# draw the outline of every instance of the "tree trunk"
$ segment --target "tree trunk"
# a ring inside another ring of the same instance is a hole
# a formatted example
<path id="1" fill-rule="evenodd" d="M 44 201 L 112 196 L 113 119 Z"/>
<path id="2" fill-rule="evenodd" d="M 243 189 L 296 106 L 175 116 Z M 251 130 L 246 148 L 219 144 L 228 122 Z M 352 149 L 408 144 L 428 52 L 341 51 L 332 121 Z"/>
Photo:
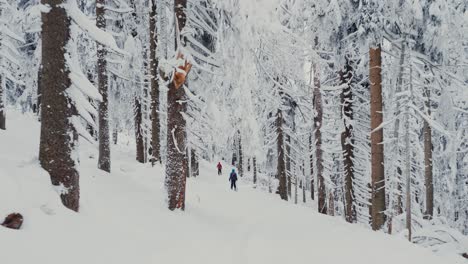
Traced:
<path id="1" fill-rule="evenodd" d="M 6 130 L 6 121 L 5 104 L 5 95 L 3 81 L 3 76 L 0 76 L 0 129 L 2 130 Z"/>
<path id="2" fill-rule="evenodd" d="M 43 66 L 42 65 L 42 61 L 39 67 L 37 79 L 37 104 L 36 108 L 37 108 L 38 119 L 40 122 L 41 118 L 40 119 L 41 114 L 40 112 L 41 106 L 41 93 L 42 74 L 42 70 Z"/>
<path id="3" fill-rule="evenodd" d="M 102 100 L 99 105 L 99 147 L 98 168 L 107 172 L 110 172 L 111 167 L 110 152 L 110 137 L 109 124 L 108 101 L 108 87 L 107 64 L 106 58 L 107 54 L 106 48 L 98 42 L 97 44 L 97 64 L 98 86 L 99 91 L 102 96 Z M 106 27 L 105 8 L 105 0 L 96 0 L 96 26 L 104 31 Z"/>
<path id="4" fill-rule="evenodd" d="M 65 0 L 42 0 L 41 4 L 49 6 L 49 12 L 42 13 L 42 51 L 43 75 L 41 79 L 42 96 L 41 113 L 42 117 L 41 128 L 39 158 L 41 166 L 50 174 L 52 184 L 61 190 L 60 196 L 63 204 L 68 208 L 75 211 L 79 211 L 79 174 L 77 170 L 78 161 L 73 158 L 77 155 L 76 151 L 78 135 L 71 121 L 73 115 L 76 111 L 67 95 L 66 91 L 71 85 L 69 69 L 67 65 L 65 56 L 67 52 L 66 47 L 70 39 L 70 19 L 62 5 Z"/>
<path id="5" fill-rule="evenodd" d="M 113 134 L 113 141 L 114 145 L 117 145 L 118 141 L 118 128 L 116 127 L 114 127 Z"/>
<path id="6" fill-rule="evenodd" d="M 243 160 L 242 143 L 242 139 L 240 131 L 238 131 L 238 135 L 239 139 L 238 138 L 239 159 L 238 168 L 239 176 L 242 177 L 243 177 Z"/>
<path id="7" fill-rule="evenodd" d="M 150 69 L 151 101 L 151 109 L 152 131 L 151 137 L 152 147 L 152 165 L 157 162 L 161 163 L 160 144 L 160 120 L 159 109 L 160 101 L 159 80 L 157 51 L 157 46 L 158 42 L 157 35 L 157 9 L 156 2 L 157 1 L 153 0 L 151 5 L 150 20 Z"/>
<path id="8" fill-rule="evenodd" d="M 314 171 L 314 167 L 313 150 L 312 133 L 309 137 L 309 142 L 310 154 L 309 158 L 310 164 L 310 184 L 311 200 L 314 200 L 315 198 L 315 190 Z"/>
<path id="9" fill-rule="evenodd" d="M 318 189 L 318 211 L 323 214 L 327 214 L 326 196 L 326 192 L 325 181 L 323 175 L 323 162 L 322 139 L 321 130 L 323 118 L 323 112 L 321 95 L 320 88 L 320 84 L 319 73 L 317 68 L 314 64 L 314 92 L 313 90 L 314 97 L 313 101 L 315 114 L 314 115 L 315 133 L 316 163 L 315 167 L 317 171 Z"/>
<path id="10" fill-rule="evenodd" d="M 199 174 L 199 166 L 198 159 L 196 155 L 196 152 L 192 147 L 191 152 L 191 167 L 192 175 L 193 177 L 197 177 Z"/>
<path id="11" fill-rule="evenodd" d="M 252 159 L 253 179 L 253 183 L 256 184 L 257 182 L 257 168 L 256 157 L 253 157 Z"/>
<path id="12" fill-rule="evenodd" d="M 180 103 L 186 101 L 185 91 L 183 87 L 186 80 L 186 75 L 180 74 L 174 71 L 174 78 L 170 83 L 168 88 L 167 133 L 167 157 L 166 176 L 165 183 L 168 195 L 168 208 L 171 210 L 179 209 L 184 210 L 185 206 L 186 173 L 187 165 L 186 150 L 186 122 L 183 115 L 186 111 L 186 103 Z M 187 0 L 174 0 L 174 11 L 176 19 L 176 30 L 177 34 L 176 45 L 176 49 L 181 48 L 177 46 L 183 41 L 179 34 L 185 26 L 186 22 L 186 12 Z M 190 66 L 186 61 L 183 70 L 187 73 Z M 183 54 L 179 53 L 179 59 L 183 59 Z"/>
<path id="13" fill-rule="evenodd" d="M 278 151 L 277 159 L 278 157 L 277 164 L 277 173 L 279 180 L 278 192 L 282 200 L 288 200 L 287 187 L 286 169 L 284 147 L 283 115 L 281 110 L 278 110 L 276 118 L 277 141 L 277 153 Z"/>
<path id="14" fill-rule="evenodd" d="M 292 181 L 291 177 L 292 173 L 291 168 L 291 148 L 290 146 L 291 142 L 291 138 L 289 134 L 286 134 L 286 166 L 287 182 L 287 186 L 288 196 L 291 197 L 292 191 Z"/>
<path id="15" fill-rule="evenodd" d="M 140 102 L 138 98 L 135 98 L 135 105 L 134 109 L 135 113 L 135 128 L 136 150 L 136 160 L 141 163 L 144 163 L 145 161 L 144 157 L 145 155 L 144 141 L 142 131 L 142 107 Z"/>
<path id="16" fill-rule="evenodd" d="M 344 179 L 345 195 L 345 217 L 346 221 L 351 223 L 355 221 L 355 216 L 356 216 L 354 204 L 353 184 L 354 176 L 354 167 L 353 163 L 354 155 L 354 141 L 352 135 L 353 125 L 352 127 L 353 117 L 353 107 L 352 109 L 353 96 L 351 88 L 351 83 L 353 76 L 353 70 L 348 59 L 346 59 L 345 69 L 340 72 L 340 81 L 342 85 L 345 85 L 341 94 L 342 111 L 344 126 L 344 130 L 341 135 L 341 142 L 343 154 L 345 175 Z"/>
<path id="17" fill-rule="evenodd" d="M 385 221 L 385 212 L 386 208 L 384 164 L 383 130 L 381 127 L 378 131 L 373 131 L 383 123 L 382 102 L 382 97 L 381 54 L 381 47 L 379 46 L 376 48 L 370 48 L 369 53 L 370 62 L 369 63 L 369 70 L 370 92 L 371 100 L 370 104 L 371 130 L 371 175 L 372 197 L 372 210 L 371 214 L 372 222 L 372 229 L 377 230 L 381 229 Z"/>
<path id="18" fill-rule="evenodd" d="M 432 160 L 432 131 L 431 127 L 428 122 L 424 119 L 424 125 L 423 129 L 424 137 L 424 150 L 425 172 L 425 183 L 426 203 L 426 207 L 425 218 L 432 219 L 433 215 L 434 207 L 434 195 L 433 176 L 432 167 L 433 169 Z M 431 115 L 430 104 L 430 92 L 429 88 L 426 88 L 426 103 L 427 113 L 429 117 Z"/>

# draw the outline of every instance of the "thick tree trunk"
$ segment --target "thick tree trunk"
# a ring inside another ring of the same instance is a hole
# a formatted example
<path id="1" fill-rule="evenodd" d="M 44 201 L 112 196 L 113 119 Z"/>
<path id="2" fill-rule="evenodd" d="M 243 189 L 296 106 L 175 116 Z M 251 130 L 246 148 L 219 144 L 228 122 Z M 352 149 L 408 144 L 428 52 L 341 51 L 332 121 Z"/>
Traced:
<path id="1" fill-rule="evenodd" d="M 320 87 L 320 82 L 318 70 L 314 64 L 314 92 L 313 90 L 314 97 L 313 101 L 315 114 L 314 112 L 315 138 L 315 146 L 316 152 L 315 156 L 316 160 L 316 164 L 318 187 L 318 211 L 323 214 L 327 214 L 326 193 L 325 181 L 323 175 L 323 162 L 322 139 L 321 130 L 323 119 L 323 114 L 322 101 Z"/>
<path id="2" fill-rule="evenodd" d="M 279 179 L 278 192 L 282 200 L 288 200 L 287 187 L 286 165 L 285 162 L 284 134 L 283 127 L 283 115 L 281 110 L 278 110 L 276 118 L 277 141 L 277 159 L 278 157 L 277 164 L 277 175 Z"/>
<path id="3" fill-rule="evenodd" d="M 144 155 L 145 157 L 145 152 L 144 141 L 142 131 L 142 107 L 140 102 L 138 98 L 135 98 L 135 105 L 134 109 L 135 113 L 135 128 L 136 150 L 136 160 L 141 163 L 145 163 Z"/>
<path id="4" fill-rule="evenodd" d="M 370 48 L 369 53 L 370 62 L 369 63 L 369 70 L 370 92 L 371 100 L 370 104 L 371 130 L 371 171 L 372 201 L 372 210 L 371 214 L 372 222 L 372 229 L 377 230 L 381 229 L 385 221 L 385 212 L 386 208 L 384 164 L 383 128 L 378 129 L 380 130 L 374 131 L 383 123 L 382 102 L 382 84 L 381 68 L 382 64 L 381 57 L 381 49 L 379 45 L 377 48 Z"/>
<path id="5" fill-rule="evenodd" d="M 432 149 L 432 131 L 431 127 L 427 121 L 424 121 L 423 133 L 424 135 L 424 150 L 425 172 L 425 183 L 426 203 L 426 207 L 425 218 L 432 219 L 433 215 L 434 207 L 434 191 L 433 180 Z M 431 115 L 430 104 L 430 92 L 429 88 L 426 88 L 426 103 L 427 113 L 429 117 Z"/>
<path id="6" fill-rule="evenodd" d="M 353 76 L 353 70 L 347 58 L 346 62 L 345 69 L 340 72 L 340 81 L 342 85 L 345 85 L 341 94 L 342 111 L 344 126 L 344 130 L 341 135 L 341 143 L 343 152 L 345 176 L 344 180 L 345 194 L 345 217 L 346 221 L 351 223 L 355 221 L 355 216 L 356 216 L 354 204 L 353 184 L 354 176 L 354 166 L 353 162 L 354 156 L 354 140 L 352 136 L 353 108 L 352 109 L 353 96 L 351 87 L 351 83 Z"/>
<path id="7" fill-rule="evenodd" d="M 3 81 L 3 76 L 0 76 L 0 129 L 2 130 L 6 130 L 6 120 L 5 103 L 5 95 Z"/>
<path id="8" fill-rule="evenodd" d="M 158 42 L 157 35 L 157 10 L 156 1 L 152 1 L 151 7 L 150 18 L 150 73 L 151 77 L 150 81 L 151 89 L 151 109 L 152 131 L 151 137 L 152 147 L 152 164 L 157 162 L 161 163 L 160 145 L 160 120 L 159 109 L 160 101 L 159 80 L 157 51 L 157 46 Z"/>
<path id="9" fill-rule="evenodd" d="M 69 107 L 72 103 L 66 92 L 71 84 L 69 77 L 70 72 L 65 60 L 66 47 L 70 39 L 70 19 L 62 5 L 65 0 L 42 0 L 41 4 L 49 6 L 49 12 L 42 13 L 42 51 L 43 75 L 41 79 L 42 96 L 41 113 L 42 117 L 41 128 L 39 158 L 41 166 L 50 174 L 52 184 L 62 190 L 60 196 L 63 204 L 68 208 L 75 211 L 79 211 L 79 174 L 76 167 L 78 161 L 73 158 L 78 153 L 73 153 L 77 144 L 78 136 L 71 120 L 75 111 L 74 107 Z"/>
<path id="10" fill-rule="evenodd" d="M 185 206 L 186 172 L 188 168 L 188 164 L 185 150 L 186 146 L 186 122 L 183 115 L 186 111 L 186 103 L 180 103 L 186 101 L 185 91 L 183 87 L 186 80 L 186 74 L 174 72 L 174 77 L 168 88 L 167 133 L 167 154 L 166 177 L 165 183 L 168 196 L 168 208 L 171 210 L 179 209 L 184 210 Z M 174 0 L 174 11 L 176 19 L 176 32 L 182 32 L 186 22 L 186 14 L 187 0 Z M 183 71 L 188 72 L 190 68 L 190 64 L 185 61 L 185 67 L 181 66 Z M 183 40 L 177 33 L 176 45 L 180 44 Z M 183 54 L 179 53 L 179 59 L 184 59 Z"/>
<path id="11" fill-rule="evenodd" d="M 99 91 L 102 97 L 102 100 L 99 105 L 99 147 L 98 168 L 107 172 L 110 172 L 111 167 L 110 152 L 110 137 L 109 124 L 108 101 L 108 85 L 107 64 L 106 55 L 107 57 L 107 52 L 104 46 L 98 43 L 97 44 L 97 64 L 98 86 Z M 105 30 L 106 26 L 105 9 L 105 0 L 96 0 L 96 24 L 98 28 Z"/>
<path id="12" fill-rule="evenodd" d="M 184 210 L 185 204 L 186 172 L 185 170 L 186 164 L 186 154 L 185 150 L 186 144 L 186 138 L 185 129 L 186 123 L 182 113 L 185 113 L 186 105 L 178 102 L 185 100 L 185 92 L 183 88 L 176 89 L 173 85 L 169 85 L 168 98 L 168 113 L 167 136 L 167 152 L 166 179 L 166 186 L 168 193 L 168 205 L 170 210 L 179 209 Z"/>

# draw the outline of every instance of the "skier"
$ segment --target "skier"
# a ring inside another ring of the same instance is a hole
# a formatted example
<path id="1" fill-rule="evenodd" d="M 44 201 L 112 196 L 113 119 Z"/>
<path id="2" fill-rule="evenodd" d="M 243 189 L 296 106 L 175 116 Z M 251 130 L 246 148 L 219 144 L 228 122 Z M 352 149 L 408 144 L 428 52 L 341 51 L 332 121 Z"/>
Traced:
<path id="1" fill-rule="evenodd" d="M 221 175 L 222 173 L 222 164 L 219 162 L 218 161 L 217 167 L 218 171 L 218 175 Z"/>
<path id="2" fill-rule="evenodd" d="M 236 182 L 237 180 L 237 175 L 234 168 L 233 168 L 229 178 L 229 180 L 231 183 L 231 191 L 233 188 L 236 192 L 237 190 Z"/>

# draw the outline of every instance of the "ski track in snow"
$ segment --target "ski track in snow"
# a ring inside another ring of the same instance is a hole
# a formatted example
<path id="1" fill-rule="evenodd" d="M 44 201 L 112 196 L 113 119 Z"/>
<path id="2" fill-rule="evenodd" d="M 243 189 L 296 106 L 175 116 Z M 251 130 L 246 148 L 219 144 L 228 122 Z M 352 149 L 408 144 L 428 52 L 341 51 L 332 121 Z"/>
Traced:
<path id="1" fill-rule="evenodd" d="M 229 166 L 225 165 L 223 176 L 218 176 L 214 163 L 201 162 L 201 176 L 195 179 L 188 178 L 186 212 L 172 212 L 166 209 L 163 168 L 139 164 L 135 161 L 132 148 L 117 146 L 112 148 L 112 174 L 96 170 L 97 154 L 95 148 L 82 141 L 81 150 L 81 212 L 77 214 L 64 208 L 50 183 L 48 175 L 39 167 L 37 159 L 39 134 L 39 125 L 31 116 L 26 117 L 14 112 L 9 114 L 8 131 L 0 131 L 0 218 L 16 210 L 25 216 L 23 230 L 17 231 L 0 228 L 0 262 L 10 264 L 49 263 L 86 264 L 113 264 L 188 263 L 192 264 L 301 263 L 393 264 L 397 263 L 446 264 L 467 263 L 460 258 L 453 256 L 436 256 L 430 251 L 408 243 L 401 238 L 373 232 L 362 227 L 345 223 L 342 219 L 320 215 L 310 208 L 281 201 L 276 195 L 255 189 L 240 178 L 238 192 L 230 191 L 228 179 Z"/>

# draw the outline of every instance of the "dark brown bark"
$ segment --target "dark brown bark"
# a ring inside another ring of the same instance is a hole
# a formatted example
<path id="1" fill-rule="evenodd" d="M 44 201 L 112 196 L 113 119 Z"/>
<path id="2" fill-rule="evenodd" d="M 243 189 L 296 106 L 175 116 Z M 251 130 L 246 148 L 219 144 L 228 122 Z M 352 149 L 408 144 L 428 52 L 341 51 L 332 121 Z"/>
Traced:
<path id="1" fill-rule="evenodd" d="M 134 106 L 135 114 L 135 129 L 136 149 L 136 160 L 141 163 L 145 162 L 144 158 L 145 154 L 144 141 L 142 131 L 142 107 L 140 101 L 136 97 L 135 102 L 135 108 Z"/>
<path id="2" fill-rule="evenodd" d="M 5 99 L 4 101 L 5 95 L 3 81 L 3 76 L 0 76 L 0 129 L 2 130 L 6 130 L 6 121 L 5 104 Z"/>
<path id="3" fill-rule="evenodd" d="M 425 182 L 426 204 L 426 208 L 425 217 L 432 220 L 434 208 L 434 191 L 433 180 L 432 149 L 432 129 L 429 123 L 425 119 L 423 128 L 424 140 L 424 150 L 425 172 Z M 426 105 L 428 117 L 431 113 L 430 108 L 430 92 L 429 88 L 426 88 Z"/>
<path id="4" fill-rule="evenodd" d="M 369 49 L 369 70 L 370 92 L 371 100 L 370 104 L 371 130 L 371 164 L 372 208 L 371 214 L 372 222 L 372 229 L 377 230 L 381 229 L 385 221 L 385 212 L 386 208 L 384 164 L 383 128 L 375 131 L 383 122 L 382 105 L 382 81 L 381 68 L 382 64 L 381 55 L 381 46 Z"/>
<path id="5" fill-rule="evenodd" d="M 283 114 L 281 110 L 278 110 L 276 117 L 277 142 L 277 159 L 278 157 L 277 164 L 277 174 L 279 181 L 278 192 L 281 198 L 282 199 L 288 201 L 287 184 L 287 178 L 286 171 L 285 156 L 284 137 L 283 124 L 284 120 L 283 119 Z"/>
<path id="6" fill-rule="evenodd" d="M 99 147 L 98 168 L 107 172 L 110 172 L 111 167 L 110 152 L 110 137 L 109 124 L 108 101 L 108 86 L 107 63 L 106 56 L 108 55 L 105 47 L 99 43 L 97 43 L 97 67 L 98 89 L 102 97 L 102 100 L 99 104 L 99 112 L 98 116 L 99 122 Z M 106 26 L 105 9 L 105 0 L 96 0 L 96 26 L 101 29 L 105 30 Z"/>
<path id="7" fill-rule="evenodd" d="M 344 125 L 344 130 L 341 135 L 341 142 L 344 161 L 344 165 L 345 175 L 344 179 L 345 205 L 345 217 L 346 221 L 351 223 L 355 221 L 355 216 L 356 216 L 354 204 L 353 182 L 354 178 L 354 166 L 353 162 L 354 154 L 354 140 L 352 136 L 352 132 L 353 128 L 352 124 L 353 116 L 353 107 L 352 109 L 353 96 L 351 87 L 351 83 L 353 76 L 353 70 L 348 60 L 346 60 L 346 64 L 344 70 L 340 71 L 340 81 L 342 85 L 344 85 L 341 95 L 342 112 Z"/>
<path id="8" fill-rule="evenodd" d="M 50 10 L 49 12 L 42 13 L 42 62 L 43 66 L 41 82 L 42 97 L 41 112 L 42 117 L 39 158 L 41 166 L 50 174 L 52 184 L 57 187 L 62 191 L 60 195 L 63 204 L 70 209 L 75 211 L 79 211 L 79 174 L 76 168 L 77 163 L 72 156 L 78 137 L 77 133 L 70 120 L 75 112 L 74 107 L 68 107 L 73 104 L 66 94 L 66 90 L 70 87 L 71 83 L 65 57 L 67 44 L 70 39 L 70 19 L 62 5 L 65 0 L 42 0 L 41 3 L 49 6 Z"/>
<path id="9" fill-rule="evenodd" d="M 152 131 L 151 137 L 152 147 L 152 164 L 157 162 L 161 163 L 160 145 L 160 117 L 159 112 L 160 98 L 159 80 L 157 50 L 158 39 L 157 38 L 157 8 L 156 1 L 152 1 L 151 7 L 150 18 L 150 69 L 151 101 L 151 109 Z"/>
<path id="10" fill-rule="evenodd" d="M 184 210 L 185 206 L 185 199 L 187 159 L 185 150 L 186 146 L 186 122 L 182 114 L 186 112 L 186 103 L 181 103 L 186 101 L 185 89 L 181 86 L 186 82 L 186 74 L 190 70 L 190 65 L 187 61 L 184 66 L 179 66 L 185 73 L 180 74 L 174 71 L 174 77 L 168 88 L 167 133 L 167 155 L 166 176 L 165 183 L 168 195 L 168 208 L 171 210 L 179 209 Z M 181 32 L 185 26 L 186 20 L 186 12 L 187 0 L 174 0 L 174 11 L 176 19 L 176 32 Z M 176 44 L 181 43 L 183 40 L 178 33 L 176 39 Z M 179 53 L 177 58 L 184 59 L 183 54 Z"/>
<path id="11" fill-rule="evenodd" d="M 313 101 L 315 113 L 314 115 L 315 135 L 315 144 L 316 152 L 315 156 L 316 160 L 316 164 L 318 187 L 318 211 L 323 214 L 327 214 L 327 207 L 325 181 L 323 175 L 323 160 L 322 139 L 321 130 L 323 119 L 323 112 L 321 95 L 320 86 L 320 82 L 318 70 L 316 66 L 314 66 L 314 92 L 313 90 L 314 97 Z"/>

